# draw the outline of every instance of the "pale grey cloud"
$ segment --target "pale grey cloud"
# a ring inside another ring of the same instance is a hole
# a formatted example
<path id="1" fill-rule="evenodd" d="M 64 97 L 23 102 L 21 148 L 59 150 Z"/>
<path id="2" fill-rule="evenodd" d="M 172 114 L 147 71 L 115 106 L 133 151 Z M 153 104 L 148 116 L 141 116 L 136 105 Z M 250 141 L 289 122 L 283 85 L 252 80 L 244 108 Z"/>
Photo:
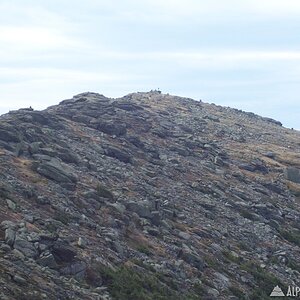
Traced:
<path id="1" fill-rule="evenodd" d="M 95 91 L 114 97 L 135 91 L 159 88 L 163 91 L 244 109 L 282 120 L 286 126 L 300 128 L 298 115 L 300 87 L 300 39 L 296 36 L 300 29 L 300 2 L 296 0 L 246 0 L 242 1 L 234 0 L 223 1 L 181 0 L 126 0 L 120 1 L 88 0 L 84 1 L 48 0 L 41 1 L 1 0 L 0 5 L 1 16 L 0 23 L 0 86 L 3 100 L 0 101 L 0 113 L 12 109 L 31 105 L 37 108 L 44 108 L 72 95 L 86 90 Z"/>

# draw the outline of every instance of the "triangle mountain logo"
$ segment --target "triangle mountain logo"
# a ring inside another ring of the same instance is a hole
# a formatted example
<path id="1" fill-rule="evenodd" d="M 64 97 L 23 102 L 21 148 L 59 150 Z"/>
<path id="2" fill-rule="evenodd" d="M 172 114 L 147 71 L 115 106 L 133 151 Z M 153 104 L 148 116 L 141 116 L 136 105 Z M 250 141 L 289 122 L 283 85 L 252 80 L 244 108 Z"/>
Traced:
<path id="1" fill-rule="evenodd" d="M 276 285 L 270 295 L 270 297 L 278 297 L 285 296 L 285 295 L 280 287 L 277 285 L 277 287 Z"/>

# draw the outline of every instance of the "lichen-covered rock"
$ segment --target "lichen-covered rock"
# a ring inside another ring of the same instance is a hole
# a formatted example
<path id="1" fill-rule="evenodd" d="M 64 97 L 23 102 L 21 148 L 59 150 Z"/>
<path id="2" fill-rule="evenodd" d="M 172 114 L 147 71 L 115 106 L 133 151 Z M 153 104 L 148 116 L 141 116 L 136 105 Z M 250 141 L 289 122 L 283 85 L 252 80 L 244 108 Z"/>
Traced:
<path id="1" fill-rule="evenodd" d="M 185 261 L 191 265 L 195 267 L 201 271 L 203 271 L 206 266 L 207 266 L 204 260 L 200 256 L 193 252 L 190 248 L 185 245 L 184 245 L 182 249 L 180 251 L 178 255 L 178 257 L 183 259 Z"/>
<path id="2" fill-rule="evenodd" d="M 297 183 L 300 183 L 300 169 L 293 167 L 289 167 L 285 169 L 285 175 L 287 180 Z"/>
<path id="3" fill-rule="evenodd" d="M 117 148 L 115 147 L 113 147 L 109 146 L 111 147 L 106 147 L 105 152 L 106 155 L 110 157 L 115 158 L 122 162 L 126 163 L 130 163 L 132 162 L 132 158 L 131 156 L 126 150 Z"/>
<path id="4" fill-rule="evenodd" d="M 84 278 L 87 266 L 85 265 L 87 264 L 81 261 L 76 261 L 66 267 L 65 267 L 60 270 L 60 274 L 65 275 L 70 275 L 74 276 L 77 280 L 81 280 Z"/>
<path id="5" fill-rule="evenodd" d="M 54 269 L 58 268 L 58 266 L 53 255 L 50 252 L 49 254 L 41 256 L 41 257 L 37 259 L 37 263 L 41 265 L 41 266 L 48 267 L 52 269 Z"/>
<path id="6" fill-rule="evenodd" d="M 104 133 L 112 135 L 121 136 L 126 134 L 126 126 L 119 123 L 118 123 L 100 121 L 96 124 L 96 128 L 100 131 L 104 132 Z"/>
<path id="7" fill-rule="evenodd" d="M 33 243 L 29 242 L 26 240 L 22 238 L 16 237 L 13 247 L 17 250 L 24 254 L 25 257 L 34 258 L 36 258 L 38 254 L 38 252 L 36 248 L 34 247 Z"/>
<path id="8" fill-rule="evenodd" d="M 69 167 L 61 164 L 59 161 L 55 160 L 51 160 L 51 161 L 42 162 L 38 163 L 35 167 L 37 172 L 42 175 L 46 177 L 59 183 L 76 183 L 77 181 L 77 176 L 76 176 L 74 171 Z"/>
<path id="9" fill-rule="evenodd" d="M 17 143 L 21 141 L 20 136 L 20 134 L 14 127 L 7 124 L 1 124 L 0 127 L 0 140 L 6 142 L 10 142 Z"/>
<path id="10" fill-rule="evenodd" d="M 150 218 L 152 217 L 150 209 L 148 205 L 149 204 L 138 202 L 130 201 L 127 203 L 125 203 L 126 208 L 131 211 L 137 213 L 140 217 L 145 218 Z"/>
<path id="11" fill-rule="evenodd" d="M 5 241 L 8 245 L 13 246 L 15 239 L 16 231 L 11 228 L 7 228 L 5 231 Z"/>

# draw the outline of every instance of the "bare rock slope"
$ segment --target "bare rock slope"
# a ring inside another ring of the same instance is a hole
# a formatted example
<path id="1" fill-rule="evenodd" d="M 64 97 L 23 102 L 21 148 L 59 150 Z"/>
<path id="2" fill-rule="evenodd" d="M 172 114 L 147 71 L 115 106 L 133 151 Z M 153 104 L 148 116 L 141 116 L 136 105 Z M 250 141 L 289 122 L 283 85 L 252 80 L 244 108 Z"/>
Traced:
<path id="1" fill-rule="evenodd" d="M 118 99 L 111 99 L 96 93 L 83 93 L 42 111 L 22 109 L 0 116 L 0 299 L 266 299 L 277 284 L 285 291 L 288 285 L 296 285 L 300 280 L 300 132 L 282 127 L 280 122 L 241 111 L 151 91 L 147 93 L 133 93 Z"/>

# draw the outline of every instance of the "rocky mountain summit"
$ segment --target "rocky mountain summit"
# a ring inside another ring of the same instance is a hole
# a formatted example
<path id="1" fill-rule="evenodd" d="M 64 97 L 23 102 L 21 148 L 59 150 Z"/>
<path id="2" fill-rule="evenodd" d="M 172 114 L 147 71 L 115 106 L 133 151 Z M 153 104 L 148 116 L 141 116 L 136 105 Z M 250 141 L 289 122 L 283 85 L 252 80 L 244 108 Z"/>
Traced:
<path id="1" fill-rule="evenodd" d="M 238 110 L 153 91 L 146 93 L 134 93 L 115 100 L 96 93 L 82 93 L 42 111 L 27 109 L 12 111 L 0 117 L 0 285 L 0 299 L 137 299 L 268 299 L 272 290 L 277 285 L 285 292 L 288 285 L 300 284 L 300 132 L 282 127 L 280 122 Z"/>

